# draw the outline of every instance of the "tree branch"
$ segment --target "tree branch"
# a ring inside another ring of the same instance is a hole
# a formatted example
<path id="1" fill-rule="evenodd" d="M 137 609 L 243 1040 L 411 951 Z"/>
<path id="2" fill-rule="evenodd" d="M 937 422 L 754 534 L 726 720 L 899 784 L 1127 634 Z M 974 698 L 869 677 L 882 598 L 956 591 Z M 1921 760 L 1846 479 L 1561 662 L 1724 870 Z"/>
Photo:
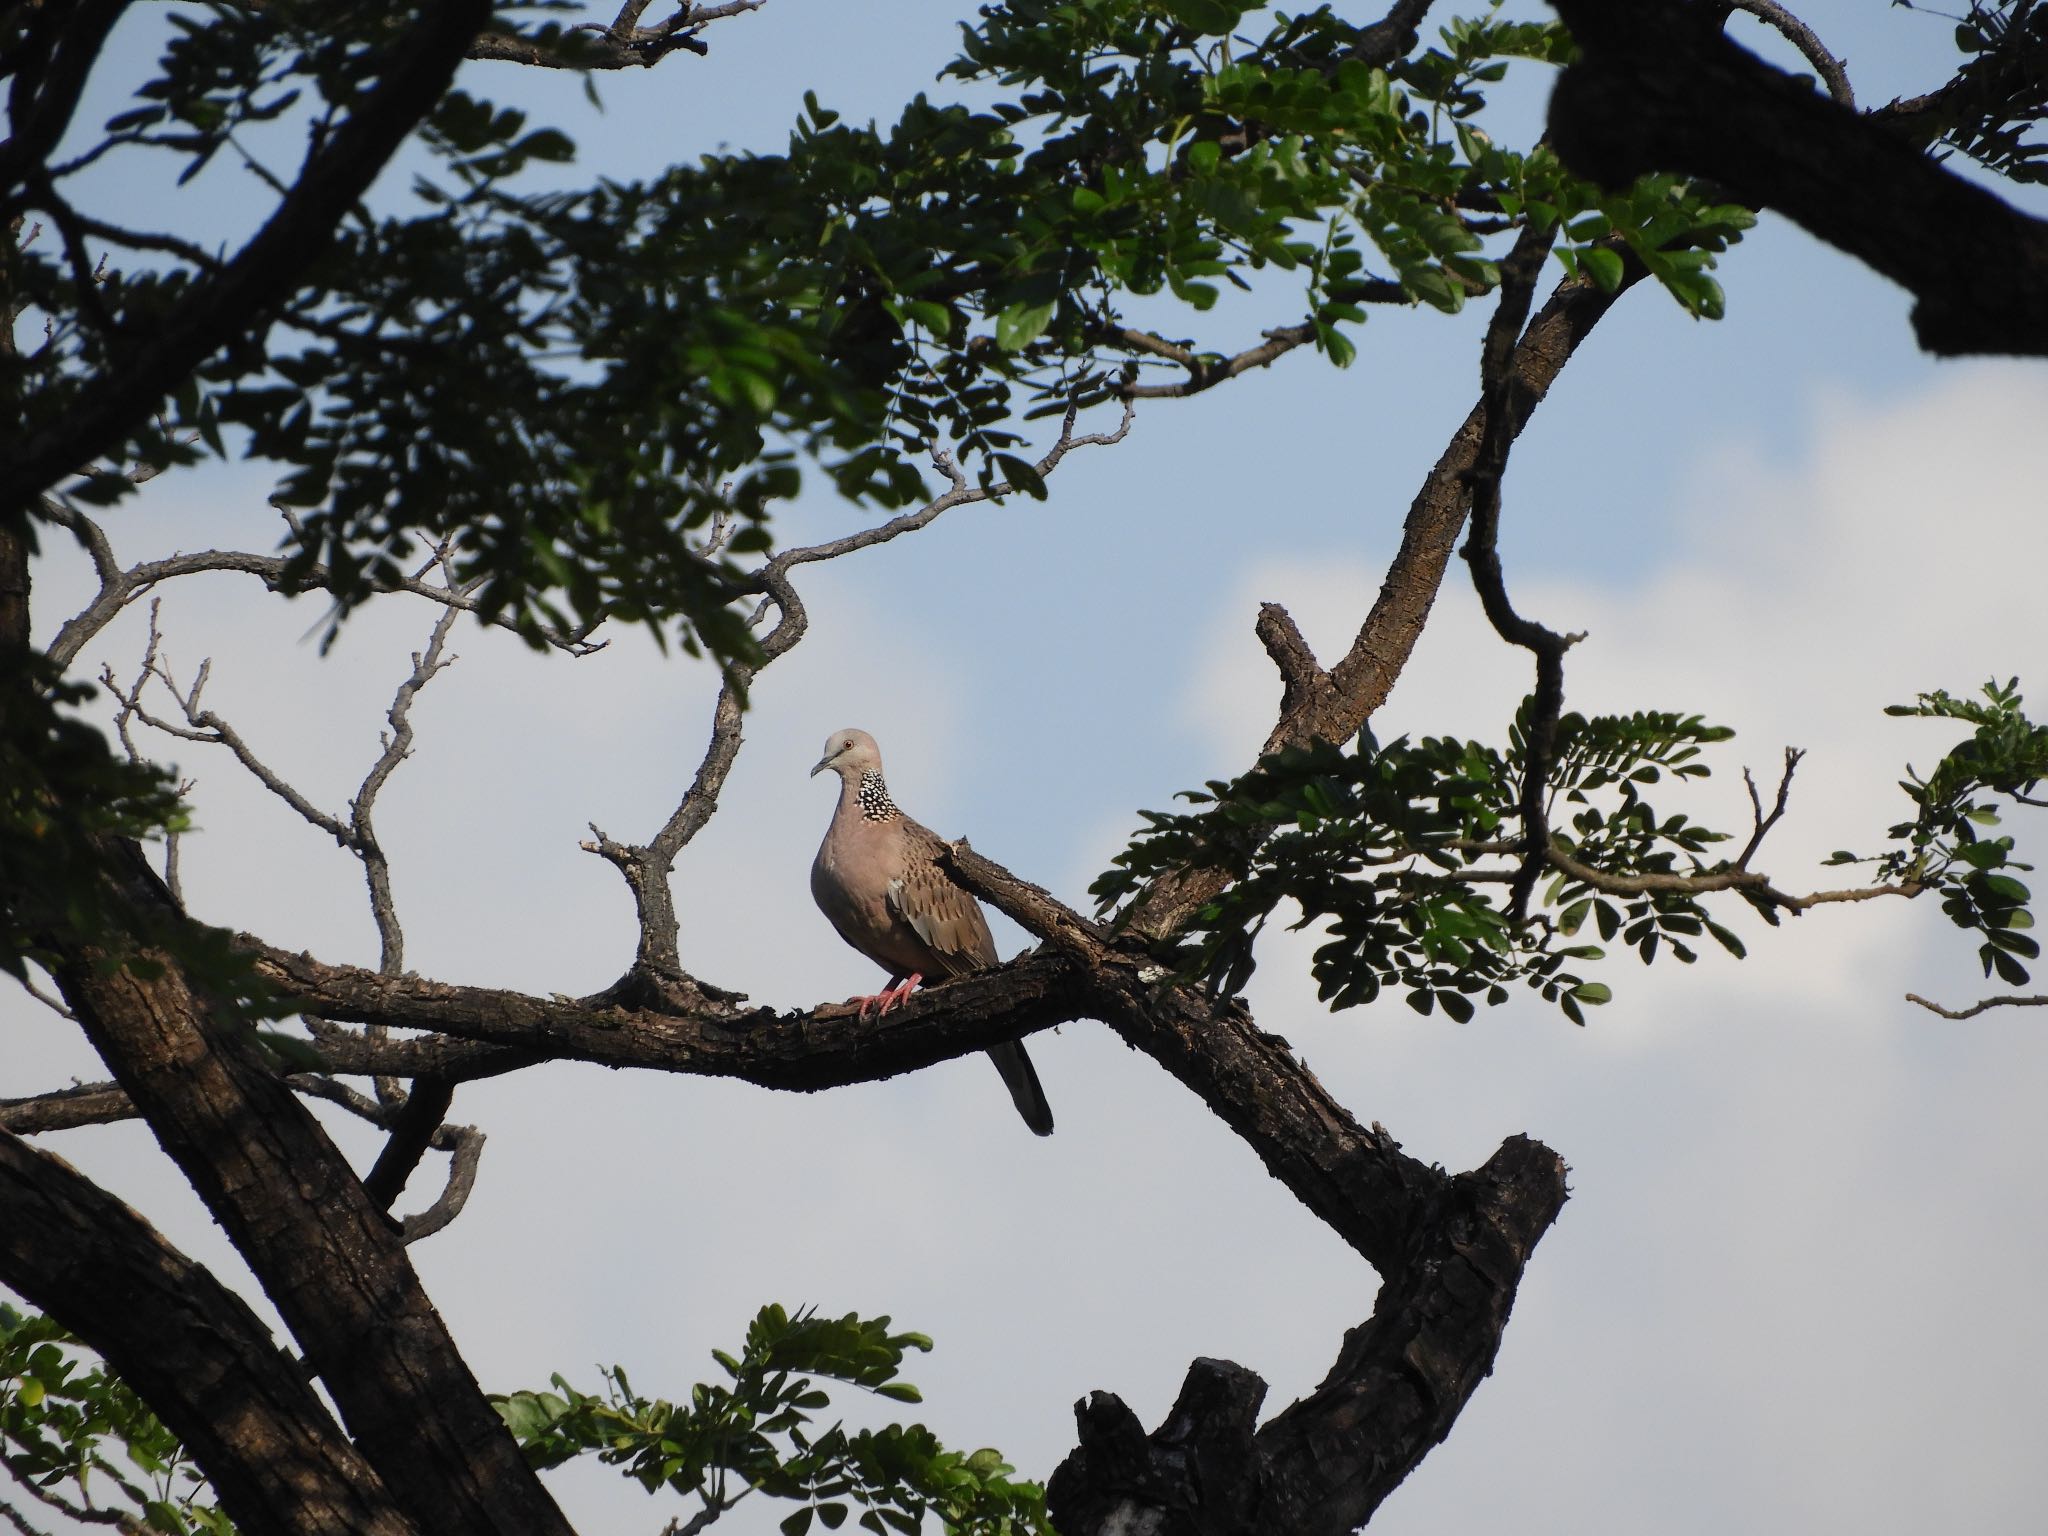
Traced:
<path id="1" fill-rule="evenodd" d="M 1647 171 L 1673 171 L 1710 178 L 1753 206 L 1774 209 L 1908 289 L 1917 298 L 1912 319 L 1921 348 L 1942 355 L 1986 353 L 2048 354 L 2048 222 L 2029 217 L 1904 143 L 1881 119 L 1857 114 L 1698 24 L 1696 9 L 1667 0 L 1554 0 L 1582 53 L 1560 78 L 1551 99 L 1549 133 L 1561 159 L 1574 172 L 1611 187 L 1625 186 Z M 1970 252 L 1967 274 L 1959 277 L 1955 252 Z"/>
<path id="2" fill-rule="evenodd" d="M 137 1214 L 54 1157 L 0 1131 L 0 1270 L 8 1285 L 90 1344 L 152 1407 L 206 1471 L 224 1509 L 244 1532 L 292 1532 L 302 1536 L 409 1536 L 415 1529 L 245 1304 L 168 1243 Z"/>
<path id="3" fill-rule="evenodd" d="M 91 603 L 63 625 L 45 653 L 58 667 L 68 667 L 87 644 L 131 603 L 165 580 L 204 572 L 223 571 L 254 575 L 272 592 L 333 591 L 332 570 L 318 563 L 295 572 L 289 584 L 285 579 L 289 558 L 236 551 L 199 551 L 141 563 L 123 570 L 101 527 L 77 508 L 46 498 L 39 504 L 38 515 L 71 531 L 92 558 L 102 586 Z M 469 614 L 479 612 L 473 585 L 455 589 L 426 582 L 423 575 L 401 579 L 391 590 L 409 593 Z M 591 642 L 588 629 L 577 631 L 543 631 L 540 638 L 550 646 L 579 657 L 603 649 L 605 642 Z M 482 620 L 515 633 L 523 633 L 513 621 L 501 615 Z"/>
<path id="4" fill-rule="evenodd" d="M 1959 1010 L 1953 1010 L 1913 993 L 1907 993 L 1905 999 L 1946 1018 L 1953 1020 L 1964 1020 L 1994 1008 L 2010 1006 L 2029 1007 L 2048 1006 L 2048 994 L 2027 996 L 2005 995 L 1991 997 Z"/>
<path id="5" fill-rule="evenodd" d="M 260 1054 L 244 1020 L 218 1013 L 168 952 L 143 951 L 153 970 L 128 966 L 57 931 L 51 935 L 52 971 L 84 1032 L 265 1287 L 341 1411 L 357 1446 L 422 1529 L 457 1536 L 496 1536 L 507 1529 L 568 1536 L 568 1526 L 477 1387 L 384 1218 L 320 1128 Z M 116 847 L 104 863 L 110 898 L 130 908 L 134 932 L 184 925 L 135 849 Z"/>
<path id="6" fill-rule="evenodd" d="M 1815 31 L 1776 0 L 1726 0 L 1733 8 L 1755 16 L 1780 32 L 1812 63 L 1831 97 L 1842 106 L 1854 109 L 1854 95 L 1843 62 L 1828 50 Z"/>
<path id="7" fill-rule="evenodd" d="M 466 56 L 471 59 L 575 70 L 611 70 L 652 66 L 678 50 L 704 57 L 710 49 L 698 36 L 710 23 L 759 9 L 767 0 L 727 0 L 721 4 L 699 7 L 685 0 L 667 20 L 653 27 L 638 27 L 637 20 L 647 7 L 647 0 L 628 1 L 612 24 L 574 26 L 553 37 L 530 39 L 515 34 L 490 32 L 478 37 Z"/>
<path id="8" fill-rule="evenodd" d="M 1503 640 L 1533 652 L 1537 675 L 1525 734 L 1526 758 L 1519 796 L 1523 862 L 1509 893 L 1508 920 L 1518 926 L 1526 919 L 1528 904 L 1550 843 L 1547 814 L 1549 779 L 1554 762 L 1556 729 L 1563 704 L 1563 655 L 1578 637 L 1561 635 L 1517 613 L 1507 593 L 1497 545 L 1502 483 L 1513 441 L 1508 401 L 1513 347 L 1523 328 L 1538 273 L 1554 239 L 1554 224 L 1526 224 L 1501 268 L 1500 297 L 1482 348 L 1482 384 L 1486 425 L 1468 481 L 1471 500 L 1470 531 L 1462 551 L 1489 621 Z"/>
<path id="9" fill-rule="evenodd" d="M 1487 398 L 1482 397 L 1452 438 L 1415 497 L 1404 522 L 1402 540 L 1377 599 L 1344 658 L 1328 673 L 1328 682 L 1303 691 L 1270 732 L 1260 755 L 1321 740 L 1340 743 L 1355 735 L 1389 695 L 1426 622 L 1470 504 L 1469 476 L 1490 418 Z M 1517 343 L 1505 402 L 1510 436 L 1519 432 L 1575 349 L 1616 300 L 1644 275 L 1639 263 L 1629 262 L 1613 294 L 1579 278 L 1560 283 Z M 1152 940 L 1165 940 L 1228 884 L 1228 876 L 1219 869 L 1175 870 L 1153 881 L 1118 916 L 1119 927 Z"/>

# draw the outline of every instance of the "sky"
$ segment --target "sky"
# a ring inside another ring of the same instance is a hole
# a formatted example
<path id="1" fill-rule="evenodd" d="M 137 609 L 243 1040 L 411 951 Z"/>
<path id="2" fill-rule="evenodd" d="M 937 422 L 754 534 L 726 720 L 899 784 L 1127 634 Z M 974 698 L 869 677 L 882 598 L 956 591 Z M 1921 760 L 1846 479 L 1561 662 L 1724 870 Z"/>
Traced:
<path id="1" fill-rule="evenodd" d="M 1583 1028 L 1520 1001 L 1459 1026 L 1391 1004 L 1329 1016 L 1315 1003 L 1305 934 L 1268 937 L 1248 997 L 1343 1102 L 1427 1161 L 1468 1169 L 1516 1131 L 1542 1137 L 1571 1164 L 1573 1199 L 1532 1258 L 1492 1380 L 1372 1523 L 1377 1532 L 2033 1531 L 2048 1495 L 2040 1100 L 2048 1079 L 2048 1019 L 2020 1009 L 1949 1023 L 1903 1001 L 1908 990 L 1958 1004 L 1986 992 L 1970 943 L 1926 903 L 1874 902 L 1816 911 L 1773 931 L 1731 910 L 1750 958 L 1601 967 L 1616 997 Z M 908 1365 L 935 1431 L 1045 1476 L 1072 1444 L 1072 1403 L 1109 1389 L 1156 1426 L 1194 1356 L 1225 1356 L 1263 1374 L 1275 1410 L 1316 1384 L 1377 1282 L 1195 1099 L 1094 1022 L 1030 1041 L 1059 1129 L 1030 1137 L 979 1057 L 820 1096 L 564 1064 L 463 1088 L 454 1115 L 489 1134 L 478 1189 L 460 1220 L 412 1256 L 484 1385 L 505 1391 L 624 1362 L 643 1391 L 680 1398 L 765 1300 L 892 1315 L 939 1345 Z M 1042 503 L 958 508 L 921 535 L 806 573 L 812 636 L 762 678 L 722 811 L 675 871 L 685 966 L 780 1008 L 867 992 L 880 978 L 813 910 L 806 871 L 832 809 L 828 780 L 805 778 L 827 733 L 854 724 L 878 736 L 898 803 L 1077 905 L 1148 806 L 1245 766 L 1271 721 L 1279 686 L 1250 629 L 1260 601 L 1285 603 L 1326 662 L 1340 654 L 1375 593 L 1413 489 L 1475 397 L 1480 312 L 1375 314 L 1346 373 L 1306 355 L 1193 400 L 1146 408 L 1123 446 L 1072 454 Z M 2038 362 L 1935 362 L 1915 352 L 1901 292 L 1771 217 L 1723 263 L 1729 318 L 1700 324 L 1653 291 L 1630 294 L 1573 360 L 1517 447 L 1505 487 L 1503 561 L 1522 611 L 1588 637 L 1567 660 L 1572 709 L 1686 708 L 1737 729 L 1689 810 L 1743 824 L 1742 766 L 1771 775 L 1786 744 L 1809 751 L 1760 864 L 1791 890 L 1838 884 L 1829 850 L 1874 847 L 1906 807 L 1894 781 L 1951 743 L 1939 725 L 1880 714 L 1921 689 L 1969 690 L 1995 674 L 2044 687 L 2048 374 Z M 535 658 L 507 636 L 460 625 L 454 664 L 414 705 L 419 746 L 379 802 L 413 968 L 439 979 L 581 995 L 612 981 L 632 956 L 631 907 L 615 871 L 577 847 L 592 822 L 629 841 L 652 835 L 697 767 L 715 683 L 705 669 L 626 633 L 592 659 Z M 603 83 L 600 116 L 572 82 L 472 65 L 465 82 L 568 124 L 588 168 L 625 176 L 721 146 L 776 149 L 807 88 L 854 117 L 891 112 L 952 56 L 955 7 L 770 4 L 711 33 L 712 54 Z M 340 811 L 377 752 L 381 716 L 434 616 L 408 600 L 373 605 L 324 659 L 309 636 L 322 612 L 218 575 L 164 591 L 165 649 L 183 679 L 211 657 L 209 701 L 318 804 Z M 375 963 L 375 939 L 356 866 L 219 756 L 178 745 L 200 826 L 182 853 L 193 911 L 337 961 Z M 1490 635 L 1458 569 L 1376 729 L 1498 737 L 1529 667 Z M 262 477 L 235 466 L 160 478 L 108 522 L 122 556 L 273 542 Z M 252 1284 L 145 1131 L 115 1125 L 45 1139 L 238 1285 Z M 1871 103 L 1932 86 L 1950 61 L 1945 20 L 1839 0 L 1802 8 Z M 20 996 L 0 998 L 0 1097 L 103 1076 L 67 1024 Z M 593 1466 L 550 1475 L 583 1530 L 653 1531 L 683 1510 Z M 85 601 L 90 573 L 56 548 L 35 574 L 42 634 Z M 807 543 L 873 517 L 814 490 L 785 513 L 779 536 Z M 132 610 L 88 654 L 127 675 L 140 655 L 145 617 Z M 1248 339 L 1292 310 L 1226 315 Z M 742 1507 L 728 1528 L 766 1532 L 771 1514 Z M 341 1144 L 366 1163 L 372 1140 L 337 1123 Z M 231 178 L 202 192 L 236 218 Z M 1029 941 L 998 920 L 1005 955 Z"/>

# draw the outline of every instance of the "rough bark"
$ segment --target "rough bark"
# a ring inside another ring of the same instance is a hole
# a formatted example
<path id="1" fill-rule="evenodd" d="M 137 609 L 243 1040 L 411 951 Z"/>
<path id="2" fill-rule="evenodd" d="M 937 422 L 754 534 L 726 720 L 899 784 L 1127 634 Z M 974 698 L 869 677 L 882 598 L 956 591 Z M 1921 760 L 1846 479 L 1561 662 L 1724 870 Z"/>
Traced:
<path id="1" fill-rule="evenodd" d="M 1444 1435 L 1492 1367 L 1528 1257 L 1566 1200 L 1564 1163 L 1554 1151 L 1524 1137 L 1511 1137 L 1479 1171 L 1453 1176 L 1408 1156 L 1378 1126 L 1362 1127 L 1278 1037 L 1261 1031 L 1240 1004 L 1170 980 L 1137 948 L 1120 948 L 1049 896 L 956 843 L 947 866 L 961 883 L 1020 923 L 1076 968 L 1088 1010 L 1189 1088 L 1254 1149 L 1270 1172 L 1380 1272 L 1383 1284 L 1370 1318 L 1349 1333 L 1324 1384 L 1254 1431 L 1264 1387 L 1253 1373 L 1231 1363 L 1197 1360 L 1166 1423 L 1151 1437 L 1113 1394 L 1093 1393 L 1076 1407 L 1080 1444 L 1048 1485 L 1049 1507 L 1065 1536 L 1108 1536 L 1129 1531 L 1338 1536 L 1359 1526 Z"/>
<path id="2" fill-rule="evenodd" d="M 2048 356 L 2048 222 L 2029 217 L 1910 146 L 1880 114 L 1861 115 L 1765 63 L 1701 22 L 1701 9 L 1663 0 L 1553 0 L 1583 53 L 1553 91 L 1549 137 L 1567 167 L 1607 186 L 1623 186 L 1649 171 L 1672 171 L 1708 178 L 1755 207 L 1776 210 L 1914 293 L 1913 323 L 1921 347 L 1936 354 L 2009 353 Z"/>
<path id="3" fill-rule="evenodd" d="M 246 1536 L 406 1536 L 415 1531 L 379 1479 L 348 1442 L 300 1373 L 246 1304 L 168 1243 L 142 1217 L 58 1159 L 0 1131 L 0 1259 L 11 1287 L 94 1345 L 208 1470 L 222 1506 Z"/>
<path id="4" fill-rule="evenodd" d="M 1142 1530 L 1161 1536 L 1285 1536 L 1348 1532 L 1363 1524 L 1450 1427 L 1478 1384 L 1491 1370 L 1523 1266 L 1566 1199 L 1563 1162 L 1539 1143 L 1515 1136 L 1479 1170 L 1450 1179 L 1433 1170 L 1426 1219 L 1417 1225 L 1412 1248 L 1386 1277 L 1371 1318 L 1348 1333 L 1332 1369 L 1316 1390 L 1257 1427 L 1264 1382 L 1230 1361 L 1196 1360 L 1162 1428 L 1147 1437 L 1130 1409 L 1111 1393 L 1094 1393 L 1075 1406 L 1079 1444 L 1048 1484 L 1048 1508 L 1065 1536 L 1101 1536 Z"/>
<path id="5" fill-rule="evenodd" d="M 125 966 L 60 938 L 53 945 L 52 971 L 81 1028 L 258 1277 L 340 1409 L 357 1447 L 420 1528 L 438 1533 L 569 1532 L 569 1528 L 483 1396 L 411 1268 L 397 1235 L 314 1119 L 264 1061 L 243 1024 L 221 1015 L 167 952 L 149 954 L 150 966 Z M 181 920 L 137 853 L 109 858 L 107 879 L 138 915 L 137 932 Z M 105 1320 L 93 1318 L 75 1330 L 101 1348 Z"/>

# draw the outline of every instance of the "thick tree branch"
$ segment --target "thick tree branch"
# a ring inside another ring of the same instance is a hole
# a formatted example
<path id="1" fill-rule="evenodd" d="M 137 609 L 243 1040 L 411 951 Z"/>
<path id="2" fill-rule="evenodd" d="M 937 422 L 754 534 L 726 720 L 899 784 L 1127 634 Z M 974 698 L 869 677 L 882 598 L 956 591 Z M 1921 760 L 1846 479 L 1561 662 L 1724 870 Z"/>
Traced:
<path id="1" fill-rule="evenodd" d="M 9 136 L 0 146 L 0 219 L 9 220 L 20 210 L 16 190 L 30 181 L 57 146 L 69 126 L 91 70 L 119 18 L 127 8 L 127 0 L 84 0 L 79 5 L 38 7 L 29 14 L 20 53 L 13 59 L 8 104 Z"/>
<path id="2" fill-rule="evenodd" d="M 1270 1172 L 1382 1273 L 1385 1282 L 1370 1320 L 1352 1331 L 1323 1385 L 1253 1434 L 1263 1383 L 1227 1362 L 1198 1361 L 1166 1426 L 1148 1439 L 1120 1401 L 1097 1392 L 1076 1409 L 1082 1443 L 1049 1484 L 1050 1508 L 1065 1531 L 1143 1530 L 1161 1512 L 1195 1530 L 1338 1534 L 1356 1528 L 1445 1434 L 1493 1363 L 1526 1259 L 1565 1199 L 1563 1162 L 1540 1143 L 1514 1137 L 1479 1171 L 1454 1178 L 1407 1155 L 1378 1127 L 1360 1127 L 1279 1038 L 1260 1031 L 1241 1005 L 1171 981 L 1146 955 L 1111 948 L 1090 921 L 956 841 L 946 852 L 949 873 L 1084 969 L 1091 1011 L 1192 1090 L 1257 1152 Z"/>
<path id="3" fill-rule="evenodd" d="M 0 1270 L 8 1285 L 85 1340 L 145 1399 L 204 1467 L 224 1509 L 249 1536 L 406 1536 L 420 1528 L 411 1524 L 247 1305 L 171 1246 L 136 1213 L 55 1158 L 0 1130 Z"/>
<path id="4" fill-rule="evenodd" d="M 2048 356 L 2048 222 L 2028 217 L 1909 146 L 1882 121 L 1855 113 L 1698 24 L 1698 9 L 1667 0 L 1553 0 L 1583 54 L 1560 78 L 1550 104 L 1549 134 L 1566 166 L 1606 186 L 1624 186 L 1648 171 L 1673 171 L 1709 178 L 1753 206 L 1774 209 L 1910 290 L 1917 300 L 1912 319 L 1921 347 L 1936 354 L 2005 353 Z M 1958 251 L 1969 252 L 1967 268 L 1958 268 Z"/>
<path id="5" fill-rule="evenodd" d="M 168 953 L 148 955 L 161 968 L 149 976 L 59 935 L 52 935 L 53 973 L 90 1041 L 258 1276 L 338 1405 L 359 1448 L 424 1530 L 491 1536 L 506 1530 L 567 1533 L 568 1527 L 474 1382 L 385 1220 L 320 1128 L 258 1052 L 243 1022 L 217 1014 Z M 109 858 L 106 878 L 135 914 L 136 931 L 183 923 L 137 853 Z"/>

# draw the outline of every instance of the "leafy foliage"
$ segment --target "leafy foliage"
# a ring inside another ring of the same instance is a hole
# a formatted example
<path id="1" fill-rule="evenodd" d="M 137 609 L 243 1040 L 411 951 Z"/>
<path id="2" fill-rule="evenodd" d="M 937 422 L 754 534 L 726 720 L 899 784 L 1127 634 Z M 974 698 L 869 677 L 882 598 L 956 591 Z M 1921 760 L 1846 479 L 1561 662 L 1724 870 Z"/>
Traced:
<path id="1" fill-rule="evenodd" d="M 1349 751 L 1327 744 L 1268 756 L 1247 776 L 1181 797 L 1211 808 L 1190 814 L 1143 813 L 1148 826 L 1091 889 L 1106 909 L 1161 871 L 1186 863 L 1229 869 L 1235 883 L 1194 920 L 1186 971 L 1227 992 L 1239 989 L 1254 969 L 1254 942 L 1283 901 L 1299 907 L 1295 928 L 1327 918 L 1330 933 L 1312 959 L 1320 996 L 1335 1009 L 1367 1004 L 1392 987 L 1425 1016 L 1439 1008 L 1461 1023 L 1473 1017 L 1476 998 L 1498 1005 L 1518 981 L 1583 1024 L 1583 1007 L 1607 1002 L 1610 989 L 1564 967 L 1604 957 L 1602 945 L 1565 943 L 1591 919 L 1605 945 L 1618 936 L 1649 964 L 1664 944 L 1684 963 L 1697 957 L 1685 941 L 1705 932 L 1739 956 L 1741 942 L 1682 891 L 1656 891 L 1616 900 L 1565 874 L 1549 880 L 1542 903 L 1558 914 L 1518 929 L 1492 891 L 1505 890 L 1523 843 L 1513 829 L 1527 760 L 1526 701 L 1503 750 L 1453 738 L 1400 739 L 1381 747 L 1365 732 Z M 1727 837 L 1676 814 L 1661 817 L 1645 797 L 1652 785 L 1707 776 L 1700 750 L 1733 734 L 1693 716 L 1643 712 L 1625 717 L 1561 717 L 1550 793 L 1553 847 L 1607 873 L 1641 875 L 1708 872 L 1707 847 Z"/>
<path id="2" fill-rule="evenodd" d="M 1926 102 L 1930 109 L 1919 122 L 1919 136 L 1941 143 L 2022 184 L 2048 182 L 2048 143 L 2037 137 L 2042 118 L 2048 114 L 2048 9 L 2034 0 L 1971 0 L 1965 14 L 1955 20 L 1955 44 L 1967 58 L 1951 82 Z"/>
<path id="3" fill-rule="evenodd" d="M 2000 827 L 2009 802 L 2039 807 L 2046 803 L 2034 794 L 2048 773 L 2048 728 L 2029 721 L 2024 712 L 2017 677 L 2000 686 L 1995 679 L 1982 688 L 1983 702 L 1954 698 L 1942 690 L 1918 695 L 1915 703 L 1888 707 L 1888 715 L 1959 720 L 1976 727 L 1923 777 L 1910 769 L 1900 786 L 1917 808 L 1913 819 L 1892 826 L 1887 834 L 1899 847 L 1867 859 L 1839 850 L 1830 863 L 1872 863 L 1881 879 L 1940 893 L 1942 909 L 1959 928 L 1982 935 L 1978 953 L 1985 973 L 2014 986 L 2027 983 L 2030 973 L 2023 961 L 2039 958 L 2040 946 L 2025 930 L 2033 928 L 2029 888 L 2011 873 L 2033 867 L 2014 858 L 2014 837 L 1982 830 Z"/>
<path id="4" fill-rule="evenodd" d="M 108 1373 L 72 1336 L 51 1319 L 0 1303 L 0 1463 L 27 1493 L 51 1509 L 96 1522 L 124 1516 L 133 1528 L 176 1536 L 232 1536 L 235 1528 L 212 1502 L 212 1492 L 175 1437 L 122 1381 Z"/>
<path id="5" fill-rule="evenodd" d="M 160 467 L 238 451 L 274 463 L 302 557 L 330 568 L 345 610 L 446 540 L 486 603 L 536 632 L 611 617 L 648 623 L 723 658 L 751 656 L 740 558 L 769 548 L 768 509 L 815 463 L 842 496 L 893 508 L 925 495 L 915 464 L 938 441 L 981 474 L 1038 493 L 1015 416 L 1107 398 L 1136 367 L 1125 330 L 1126 302 L 1167 294 L 1195 313 L 1264 272 L 1292 274 L 1320 348 L 1346 363 L 1368 301 L 1396 294 L 1452 312 L 1499 281 L 1488 247 L 1524 215 L 1567 222 L 1566 263 L 1611 287 L 1625 244 L 1695 313 L 1719 313 L 1720 294 L 1703 270 L 1747 221 L 1666 178 L 1612 199 L 1566 177 L 1547 150 L 1497 146 L 1481 127 L 1487 91 L 1516 59 L 1556 65 L 1571 46 L 1555 24 L 1461 19 L 1406 56 L 1325 5 L 1298 17 L 1212 0 L 1019 0 L 983 11 L 944 77 L 998 96 L 986 109 L 915 99 L 892 125 L 854 127 L 812 98 L 783 155 L 715 155 L 649 179 L 538 193 L 522 177 L 574 155 L 568 138 L 469 92 L 448 93 L 418 135 L 427 159 L 405 208 L 349 220 L 276 319 L 254 317 L 125 448 L 123 459 Z M 52 168 L 46 202 L 59 228 L 12 253 L 8 282 L 49 343 L 6 364 L 32 430 L 61 423 L 92 381 L 118 368 L 119 338 L 163 324 L 214 272 L 201 242 L 134 236 L 101 219 L 81 246 L 66 198 L 87 166 L 116 163 L 141 176 L 166 155 L 180 178 L 342 120 L 397 32 L 389 7 L 281 4 L 177 14 L 157 73 L 87 155 Z M 70 487 L 85 501 L 127 495 L 133 478 L 112 464 Z"/>
<path id="6" fill-rule="evenodd" d="M 786 1536 L 804 1536 L 814 1522 L 836 1531 L 852 1513 L 873 1536 L 914 1535 L 933 1514 L 950 1533 L 1048 1532 L 1040 1487 L 1013 1479 L 1013 1470 L 990 1448 L 968 1454 L 946 1450 L 924 1427 L 896 1425 L 850 1433 L 840 1423 L 816 1431 L 812 1415 L 830 1404 L 814 1377 L 842 1381 L 895 1401 L 919 1402 L 918 1390 L 897 1376 L 905 1351 L 932 1347 L 922 1334 L 889 1332 L 889 1318 L 830 1317 L 768 1305 L 752 1320 L 741 1355 L 713 1351 L 730 1384 L 699 1384 L 685 1405 L 645 1398 L 633 1389 L 622 1366 L 606 1370 L 603 1395 L 579 1392 L 557 1374 L 550 1392 L 521 1392 L 493 1399 L 534 1465 L 546 1468 L 592 1452 L 654 1492 L 662 1488 L 702 1501 L 699 1519 L 713 1519 L 753 1492 L 799 1505 L 780 1525 Z"/>

